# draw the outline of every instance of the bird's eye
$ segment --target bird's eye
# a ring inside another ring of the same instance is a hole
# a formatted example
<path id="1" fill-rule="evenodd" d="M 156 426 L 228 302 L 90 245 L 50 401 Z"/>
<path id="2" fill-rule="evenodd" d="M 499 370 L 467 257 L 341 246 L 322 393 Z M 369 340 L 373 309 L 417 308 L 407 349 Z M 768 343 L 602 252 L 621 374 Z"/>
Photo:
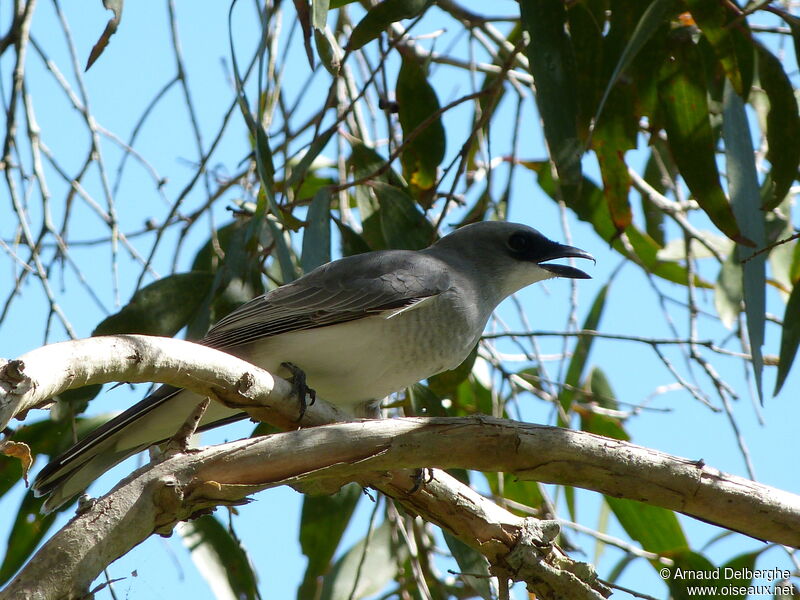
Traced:
<path id="1" fill-rule="evenodd" d="M 517 252 L 521 252 L 529 248 L 530 242 L 529 237 L 523 233 L 518 232 L 511 235 L 508 240 L 508 246 L 512 251 Z"/>

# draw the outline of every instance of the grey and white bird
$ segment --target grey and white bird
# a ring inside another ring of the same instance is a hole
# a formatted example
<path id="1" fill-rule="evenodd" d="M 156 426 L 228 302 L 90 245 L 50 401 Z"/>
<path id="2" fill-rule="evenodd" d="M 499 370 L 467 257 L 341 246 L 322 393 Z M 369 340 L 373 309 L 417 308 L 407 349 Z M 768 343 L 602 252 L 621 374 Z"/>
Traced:
<path id="1" fill-rule="evenodd" d="M 236 355 L 272 373 L 286 376 L 285 363 L 296 365 L 305 374 L 308 386 L 321 398 L 353 414 L 362 415 L 388 395 L 438 373 L 458 366 L 476 345 L 493 311 L 504 298 L 533 283 L 554 277 L 589 278 L 585 272 L 571 266 L 546 262 L 566 258 L 594 259 L 584 250 L 554 242 L 528 226 L 505 222 L 480 222 L 460 228 L 422 251 L 386 250 L 346 257 L 321 266 L 293 282 L 251 300 L 220 320 L 199 343 Z M 97 477 L 126 458 L 173 436 L 202 398 L 195 393 L 163 385 L 153 393 L 91 433 L 40 471 L 33 487 L 39 495 L 50 494 L 44 508 L 51 511 L 84 490 Z M 213 401 L 203 416 L 201 427 L 205 428 L 247 416 Z"/>

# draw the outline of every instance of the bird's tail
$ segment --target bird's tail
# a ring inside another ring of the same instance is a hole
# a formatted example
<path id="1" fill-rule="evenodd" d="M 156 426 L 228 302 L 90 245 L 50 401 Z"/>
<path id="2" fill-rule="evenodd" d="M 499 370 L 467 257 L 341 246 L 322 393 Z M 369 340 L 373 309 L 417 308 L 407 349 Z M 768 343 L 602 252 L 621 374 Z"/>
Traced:
<path id="1" fill-rule="evenodd" d="M 34 482 L 33 488 L 37 496 L 49 495 L 42 510 L 51 512 L 85 490 L 94 480 L 120 462 L 150 446 L 167 440 L 176 433 L 203 397 L 187 391 L 169 386 L 161 386 L 154 393 L 96 429 L 43 468 Z M 197 430 L 203 430 L 247 417 L 246 413 L 227 408 L 218 402 L 210 402 Z"/>

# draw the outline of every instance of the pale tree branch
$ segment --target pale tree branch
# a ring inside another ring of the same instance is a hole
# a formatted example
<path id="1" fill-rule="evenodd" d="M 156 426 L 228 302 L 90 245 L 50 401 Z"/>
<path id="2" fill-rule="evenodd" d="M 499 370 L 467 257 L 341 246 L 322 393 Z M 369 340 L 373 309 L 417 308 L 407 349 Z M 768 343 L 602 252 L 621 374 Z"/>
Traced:
<path id="1" fill-rule="evenodd" d="M 425 426 L 424 420 L 409 419 L 334 424 L 239 441 L 174 456 L 139 469 L 56 533 L 2 593 L 0 599 L 79 597 L 103 568 L 152 534 L 169 535 L 177 522 L 202 515 L 215 507 L 247 503 L 247 496 L 264 489 L 289 484 L 306 490 L 329 491 L 351 480 L 383 491 L 408 509 L 449 531 L 485 555 L 497 576 L 527 583 L 542 598 L 603 598 L 603 589 L 590 566 L 573 561 L 552 543 L 560 530 L 555 522 L 516 517 L 439 470 L 416 492 L 413 471 L 398 471 L 404 463 L 414 463 L 419 450 L 392 450 L 395 426 L 415 428 Z M 387 461 L 379 458 L 384 449 L 393 457 Z M 435 428 L 425 436 L 437 436 Z"/>
<path id="2" fill-rule="evenodd" d="M 484 555 L 500 579 L 522 581 L 541 598 L 602 598 L 606 593 L 590 566 L 570 560 L 553 542 L 559 528 L 555 522 L 519 518 L 439 471 L 417 491 L 410 469 L 422 467 L 461 468 L 514 474 L 517 478 L 582 487 L 671 509 L 754 537 L 800 547 L 800 497 L 707 467 L 703 464 L 628 443 L 582 432 L 487 417 L 465 418 L 419 418 L 342 422 L 239 441 L 163 458 L 138 470 L 52 537 L 1 595 L 0 599 L 74 597 L 80 595 L 105 566 L 154 533 L 169 534 L 178 522 L 207 512 L 217 506 L 243 503 L 251 493 L 279 485 L 291 485 L 306 491 L 330 493 L 350 480 L 381 490 L 415 513 L 447 530 Z M 187 342 L 144 336 L 112 336 L 46 346 L 0 368 L 0 406 L 9 415 L 44 403 L 47 395 L 91 382 L 152 378 L 186 387 L 215 399 L 246 408 L 253 417 L 287 427 L 297 415 L 297 403 L 290 398 L 289 384 L 231 356 Z M 321 401 L 308 409 L 303 424 L 316 424 L 345 417 Z"/>
<path id="3" fill-rule="evenodd" d="M 149 382 L 167 383 L 191 390 L 245 410 L 252 408 L 254 418 L 262 420 L 257 410 L 265 404 L 279 406 L 286 412 L 272 411 L 268 420 L 286 428 L 298 427 L 298 403 L 287 401 L 291 394 L 291 385 L 283 379 L 277 378 L 247 362 L 220 351 L 182 340 L 140 335 L 101 336 L 44 346 L 0 366 L 0 430 L 13 418 L 23 419 L 28 409 L 45 407 L 51 398 L 67 390 L 87 385 L 121 381 L 130 383 Z M 348 416 L 332 407 L 320 405 L 316 410 L 308 411 L 301 424 L 312 425 L 348 420 Z"/>

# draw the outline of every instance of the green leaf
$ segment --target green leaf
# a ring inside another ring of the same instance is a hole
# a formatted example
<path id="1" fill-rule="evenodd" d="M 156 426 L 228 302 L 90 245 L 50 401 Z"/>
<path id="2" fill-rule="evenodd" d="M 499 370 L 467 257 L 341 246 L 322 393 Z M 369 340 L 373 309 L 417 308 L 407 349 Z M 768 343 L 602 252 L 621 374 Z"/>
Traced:
<path id="1" fill-rule="evenodd" d="M 286 183 L 286 188 L 294 188 L 303 181 L 309 168 L 322 151 L 338 128 L 338 126 L 332 126 L 315 137 L 308 149 L 297 164 L 292 168 L 291 173 Z"/>
<path id="2" fill-rule="evenodd" d="M 303 40 L 304 46 L 309 64 L 312 70 L 314 69 L 314 57 L 310 42 L 311 38 L 311 13 L 309 4 L 309 0 L 293 0 L 298 20 L 301 26 Z"/>
<path id="3" fill-rule="evenodd" d="M 428 378 L 428 384 L 431 390 L 440 397 L 451 398 L 457 394 L 457 390 L 461 383 L 467 379 L 471 373 L 478 353 L 478 346 L 476 345 L 464 361 L 454 369 L 445 371 Z"/>
<path id="4" fill-rule="evenodd" d="M 353 30 L 347 48 L 348 52 L 357 50 L 376 38 L 393 23 L 401 20 L 415 17 L 426 8 L 431 0 L 385 0 L 371 8 Z"/>
<path id="5" fill-rule="evenodd" d="M 25 495 L 13 523 L 6 547 L 6 553 L 0 566 L 0 585 L 6 583 L 26 561 L 49 530 L 58 513 L 42 514 L 41 509 L 46 498 L 36 498 L 31 490 Z"/>
<path id="6" fill-rule="evenodd" d="M 403 190 L 382 182 L 376 181 L 370 184 L 377 196 L 380 207 L 379 214 L 381 230 L 388 246 L 397 249 L 419 250 L 428 246 L 435 240 L 435 231 L 433 226 L 422 213 L 418 210 L 413 201 Z"/>
<path id="7" fill-rule="evenodd" d="M 716 310 L 724 326 L 731 329 L 739 316 L 743 299 L 743 276 L 741 263 L 736 258 L 736 252 L 732 251 L 722 264 L 715 287 L 714 301 Z"/>
<path id="8" fill-rule="evenodd" d="M 417 415 L 429 417 L 440 416 L 449 416 L 447 409 L 443 405 L 441 396 L 428 386 L 418 383 L 411 386 L 406 389 L 406 399 L 405 406 L 411 405 L 411 412 L 407 413 L 407 416 Z"/>
<path id="9" fill-rule="evenodd" d="M 385 521 L 366 538 L 361 540 L 336 562 L 330 574 L 325 577 L 320 600 L 346 600 L 363 598 L 379 592 L 397 574 L 397 565 L 405 559 L 407 553 L 403 547 L 398 548 L 392 539 L 392 526 Z"/>
<path id="10" fill-rule="evenodd" d="M 658 554 L 681 551 L 688 548 L 688 542 L 675 513 L 666 509 L 636 501 L 622 498 L 616 498 L 606 495 L 605 499 L 620 524 L 629 536 L 640 544 L 644 550 Z"/>
<path id="11" fill-rule="evenodd" d="M 760 208 L 760 193 L 750 130 L 743 103 L 730 83 L 726 83 L 724 94 L 723 136 L 725 145 L 728 185 L 733 211 L 740 230 L 761 249 L 766 245 L 765 214 Z M 762 349 L 765 331 L 766 293 L 766 254 L 762 252 L 756 255 L 754 250 L 737 246 L 737 257 L 743 264 L 743 290 L 749 342 L 758 395 L 763 403 L 763 388 L 762 384 L 763 362 Z"/>
<path id="12" fill-rule="evenodd" d="M 796 283 L 800 278 L 800 243 L 797 242 L 793 243 L 794 249 L 794 254 L 791 265 L 790 269 L 789 274 L 790 279 Z"/>
<path id="13" fill-rule="evenodd" d="M 191 557 L 199 572 L 213 590 L 225 589 L 230 597 L 244 600 L 260 598 L 257 583 L 257 577 L 247 553 L 234 534 L 212 515 L 206 515 L 196 519 L 181 523 L 178 529 L 184 544 L 190 551 Z"/>
<path id="14" fill-rule="evenodd" d="M 497 215 L 501 217 L 504 214 L 507 203 L 501 204 L 497 204 L 490 193 L 488 181 L 482 191 L 471 207 L 467 210 L 463 217 L 456 226 L 456 228 L 480 221 L 486 220 L 488 211 L 490 207 L 495 210 Z"/>
<path id="15" fill-rule="evenodd" d="M 348 160 L 348 167 L 353 171 L 353 175 L 356 180 L 367 178 L 371 181 L 378 181 L 386 183 L 407 192 L 404 181 L 386 164 L 386 159 L 373 149 L 361 143 L 354 143 L 352 149 L 351 154 Z M 371 250 L 380 250 L 390 248 L 382 233 L 378 201 L 370 187 L 360 185 L 354 187 L 352 192 L 357 204 L 362 225 L 362 238 L 368 245 Z"/>
<path id="16" fill-rule="evenodd" d="M 265 292 L 261 270 L 261 262 L 257 254 L 258 248 L 248 249 L 246 245 L 249 232 L 249 224 L 241 220 L 237 220 L 218 229 L 212 237 L 197 253 L 192 265 L 192 271 L 206 271 L 214 274 L 214 281 L 189 324 L 186 337 L 190 339 L 201 339 L 212 324 L 245 302 Z M 221 255 L 226 258 L 223 262 Z"/>
<path id="17" fill-rule="evenodd" d="M 119 312 L 104 319 L 93 331 L 93 335 L 107 335 L 123 333 L 130 333 L 171 337 L 188 323 L 203 301 L 214 279 L 213 274 L 206 272 L 196 272 L 174 274 L 163 278 L 137 291 L 128 303 Z"/>
<path id="18" fill-rule="evenodd" d="M 759 83 L 769 99 L 769 109 L 766 120 L 766 133 L 768 145 L 767 159 L 772 166 L 768 178 L 768 187 L 763 209 L 770 210 L 778 206 L 788 193 L 791 185 L 797 177 L 798 165 L 800 161 L 800 117 L 793 87 L 784 70 L 781 61 L 761 44 L 756 43 Z"/>
<path id="19" fill-rule="evenodd" d="M 627 567 L 632 563 L 637 560 L 638 557 L 631 553 L 625 553 L 622 557 L 611 569 L 605 577 L 605 581 L 612 583 L 617 583 L 617 582 Z"/>
<path id="20" fill-rule="evenodd" d="M 6 553 L 0 566 L 0 586 L 5 583 L 31 555 L 52 526 L 56 515 L 61 512 L 71 510 L 72 503 L 67 503 L 55 512 L 47 515 L 41 514 L 41 507 L 45 499 L 36 498 L 29 491 L 23 499 L 11 530 L 6 548 Z M 58 420 L 50 419 L 23 425 L 14 431 L 11 440 L 27 444 L 30 448 L 32 456 L 45 455 L 53 458 L 74 444 L 74 435 L 79 440 L 111 418 L 112 414 L 105 414 L 87 418 L 75 418 L 74 422 L 67 419 Z M 0 495 L 4 494 L 22 479 L 22 468 L 18 458 L 0 455 Z"/>
<path id="21" fill-rule="evenodd" d="M 250 294 L 254 284 L 261 286 L 259 270 L 255 279 L 251 278 L 253 268 L 259 266 L 255 261 L 246 261 L 250 255 L 245 249 L 245 243 L 250 230 L 247 224 L 242 224 L 242 226 L 231 230 L 227 245 L 224 246 L 225 260 L 217 266 L 216 262 L 213 282 L 201 305 L 190 322 L 186 332 L 187 339 L 198 340 L 204 336 L 212 324 L 258 294 Z M 221 243 L 223 239 L 221 235 L 217 240 Z M 210 246 L 216 240 L 210 240 Z"/>
<path id="22" fill-rule="evenodd" d="M 771 276 L 775 283 L 782 290 L 781 299 L 787 300 L 793 284 L 791 273 L 792 263 L 796 243 L 784 243 L 773 247 L 769 252 L 768 258 Z M 767 243 L 771 244 L 777 241 L 790 238 L 794 233 L 794 228 L 791 219 L 791 210 L 792 198 L 787 197 L 781 205 L 771 212 L 766 213 L 766 229 Z"/>
<path id="23" fill-rule="evenodd" d="M 726 235 L 735 241 L 752 246 L 752 242 L 746 239 L 738 229 L 733 213 L 720 184 L 715 154 L 715 143 L 709 119 L 706 82 L 702 61 L 689 28 L 680 28 L 670 35 L 672 59 L 660 65 L 659 97 L 672 156 L 693 196 L 715 225 Z"/>
<path id="24" fill-rule="evenodd" d="M 398 105 L 398 117 L 402 128 L 405 145 L 400 156 L 404 177 L 417 196 L 425 200 L 421 203 L 428 209 L 432 203 L 432 197 L 437 181 L 438 166 L 444 158 L 446 142 L 445 132 L 439 112 L 440 105 L 434 89 L 427 80 L 425 71 L 416 56 L 404 54 L 396 83 L 396 97 Z"/>
<path id="25" fill-rule="evenodd" d="M 567 506 L 570 517 L 573 521 L 578 522 L 575 488 L 572 486 L 563 486 L 564 500 Z"/>
<path id="26" fill-rule="evenodd" d="M 740 11 L 724 3 L 704 0 L 687 0 L 687 5 L 695 21 L 712 47 L 725 72 L 728 80 L 737 94 L 746 101 L 752 84 L 754 69 L 754 53 L 752 35 L 746 19 L 742 19 Z"/>
<path id="27" fill-rule="evenodd" d="M 323 65 L 328 72 L 335 77 L 338 77 L 340 71 L 343 54 L 335 38 L 327 27 L 320 29 L 314 29 L 314 39 L 317 52 Z"/>
<path id="28" fill-rule="evenodd" d="M 714 258 L 718 255 L 726 255 L 735 247 L 735 243 L 730 240 L 726 237 L 719 235 L 715 232 L 698 229 L 698 231 L 701 235 L 704 243 L 693 237 L 690 239 L 689 250 L 693 259 L 697 259 Z M 686 240 L 682 237 L 675 237 L 665 244 L 663 248 L 658 251 L 658 257 L 664 260 L 676 261 L 685 259 L 687 255 L 687 249 Z"/>
<path id="29" fill-rule="evenodd" d="M 52 418 L 23 425 L 13 431 L 9 438 L 12 441 L 26 444 L 29 448 L 33 457 L 43 454 L 54 456 L 61 450 L 72 444 L 73 434 L 71 421 L 64 419 L 57 420 Z M 0 497 L 22 479 L 23 474 L 21 461 L 17 458 L 0 453 Z"/>
<path id="30" fill-rule="evenodd" d="M 277 208 L 272 191 L 274 188 L 274 178 L 275 170 L 273 162 L 272 154 L 267 133 L 261 125 L 256 123 L 251 117 L 250 122 L 255 129 L 254 131 L 256 142 L 256 158 L 257 172 L 267 198 L 273 210 L 274 214 L 278 215 L 280 211 Z"/>
<path id="31" fill-rule="evenodd" d="M 631 182 L 624 154 L 635 147 L 639 130 L 639 112 L 636 106 L 636 89 L 631 78 L 619 79 L 622 69 L 630 63 L 661 23 L 652 18 L 664 19 L 657 2 L 648 6 L 635 0 L 617 0 L 612 3 L 608 24 L 608 33 L 603 40 L 601 69 L 602 79 L 594 93 L 602 96 L 600 102 L 592 106 L 594 129 L 591 135 L 591 147 L 595 152 L 600 168 L 606 204 L 617 235 L 621 234 L 632 222 L 632 212 L 628 198 Z"/>
<path id="32" fill-rule="evenodd" d="M 493 600 L 495 597 L 490 586 L 491 576 L 487 559 L 476 550 L 466 545 L 462 541 L 443 530 L 443 537 L 453 557 L 458 564 L 462 579 L 468 585 L 481 597 L 487 600 Z"/>
<path id="33" fill-rule="evenodd" d="M 668 46 L 665 42 L 672 30 L 673 20 L 680 9 L 680 4 L 676 2 L 673 6 L 673 11 L 665 17 L 659 28 L 654 21 L 649 25 L 657 27 L 650 38 L 637 53 L 626 70 L 626 76 L 634 80 L 636 91 L 636 107 L 641 117 L 647 117 L 652 131 L 658 131 L 663 129 L 663 119 L 661 113 L 658 90 L 660 79 L 660 71 L 659 66 L 670 59 Z M 657 136 L 651 135 L 649 141 L 655 145 Z"/>
<path id="34" fill-rule="evenodd" d="M 601 91 L 605 85 L 603 32 L 607 19 L 605 10 L 607 6 L 602 2 L 572 2 L 568 7 L 567 18 L 576 66 L 576 85 L 578 104 L 578 134 L 581 139 L 588 139 L 588 134 L 600 100 Z"/>
<path id="35" fill-rule="evenodd" d="M 688 279 L 687 269 L 675 262 L 666 262 L 659 259 L 658 254 L 660 247 L 654 240 L 631 225 L 625 230 L 634 253 L 633 257 L 621 240 L 615 239 L 616 231 L 608 213 L 602 190 L 592 181 L 584 176 L 580 189 L 580 196 L 565 199 L 567 207 L 581 220 L 590 223 L 601 238 L 609 242 L 615 250 L 650 273 L 685 286 Z M 524 161 L 520 163 L 536 173 L 538 182 L 542 189 L 553 198 L 558 198 L 555 182 L 552 177 L 548 163 L 538 161 Z M 696 276 L 695 285 L 706 288 L 713 286 Z"/>
<path id="36" fill-rule="evenodd" d="M 493 402 L 492 391 L 477 377 L 470 377 L 465 381 L 457 389 L 457 395 L 454 399 L 454 410 L 450 411 L 453 416 L 457 416 L 479 414 L 492 414 L 493 406 Z"/>
<path id="37" fill-rule="evenodd" d="M 336 493 L 328 496 L 304 495 L 299 536 L 302 552 L 308 559 L 308 563 L 301 586 L 298 591 L 298 600 L 317 598 L 320 577 L 326 574 L 342 536 L 362 495 L 361 487 L 357 484 L 351 483 L 344 486 Z"/>
<path id="38" fill-rule="evenodd" d="M 580 430 L 616 439 L 629 441 L 630 437 L 625 430 L 620 418 L 587 408 L 580 407 L 575 409 L 580 415 L 581 419 Z M 587 378 L 584 387 L 584 391 L 587 395 L 586 401 L 593 403 L 599 407 L 611 410 L 617 410 L 617 402 L 609 381 L 603 371 L 598 367 L 593 367 Z"/>
<path id="39" fill-rule="evenodd" d="M 22 462 L 16 457 L 10 456 L 0 453 L 0 496 L 4 495 L 6 492 L 23 479 L 23 471 Z"/>
<path id="40" fill-rule="evenodd" d="M 545 499 L 541 489 L 541 484 L 535 481 L 521 480 L 514 475 L 503 473 L 482 473 L 486 480 L 493 495 L 502 497 L 535 509 L 540 508 L 545 506 Z M 501 483 L 500 477 L 502 477 L 502 488 Z"/>
<path id="41" fill-rule="evenodd" d="M 276 256 L 281 269 L 284 283 L 294 280 L 297 274 L 291 259 L 291 253 L 281 231 L 271 219 L 266 218 L 267 206 L 275 219 L 283 224 L 285 215 L 276 202 L 274 192 L 276 188 L 274 179 L 275 171 L 269 140 L 263 125 L 264 119 L 264 102 L 258 101 L 258 120 L 253 117 L 250 111 L 236 56 L 233 38 L 232 16 L 235 3 L 231 3 L 229 11 L 229 43 L 234 79 L 237 94 L 236 99 L 247 128 L 255 143 L 255 152 L 256 170 L 261 184 L 255 213 L 250 221 L 245 246 L 256 245 L 259 237 L 266 227 L 272 234 Z M 266 52 L 266 37 L 263 37 L 258 53 L 259 57 L 259 100 L 261 100 L 263 87 L 262 77 L 266 69 L 263 63 Z"/>
<path id="42" fill-rule="evenodd" d="M 548 144 L 551 156 L 563 185 L 576 186 L 581 182 L 581 158 L 582 148 L 577 135 L 577 122 L 578 114 L 575 60 L 571 42 L 565 28 L 567 17 L 565 3 L 561 0 L 520 0 L 521 19 L 524 27 L 531 37 L 526 50 L 529 61 L 531 74 L 535 80 L 537 105 L 544 125 L 544 134 Z"/>
<path id="43" fill-rule="evenodd" d="M 277 263 L 280 268 L 282 283 L 288 283 L 296 279 L 298 275 L 294 260 L 294 254 L 284 232 L 273 219 L 264 217 L 260 218 L 256 214 L 251 220 L 250 226 L 248 229 L 248 241 L 251 245 L 256 239 L 255 235 L 256 230 L 261 228 L 262 224 L 266 224 L 266 228 L 269 230 L 274 246 L 273 250 Z"/>
<path id="44" fill-rule="evenodd" d="M 23 442 L 29 445 L 33 454 L 38 455 L 43 454 L 53 458 L 72 446 L 76 440 L 80 440 L 113 417 L 115 413 L 104 413 L 90 417 L 78 417 L 74 420 L 64 421 L 49 420 L 35 423 L 30 426 L 24 426 L 18 429 L 12 437 L 13 440 Z"/>
<path id="45" fill-rule="evenodd" d="M 233 40 L 232 12 L 234 6 L 232 2 L 229 12 L 229 41 L 233 72 L 237 93 L 236 99 L 247 128 L 255 142 L 255 148 L 257 172 L 264 192 L 268 201 L 275 212 L 279 212 L 272 196 L 272 191 L 274 187 L 274 167 L 267 134 L 260 122 L 256 121 L 251 113 L 238 66 Z"/>
<path id="46" fill-rule="evenodd" d="M 778 370 L 775 388 L 773 395 L 778 395 L 789 373 L 800 343 L 800 308 L 800 279 L 794 285 L 786 306 L 783 322 L 783 326 L 781 338 Z"/>
<path id="47" fill-rule="evenodd" d="M 603 126 L 599 126 L 593 137 L 593 148 L 597 157 L 603 182 L 603 189 L 610 217 L 617 232 L 622 233 L 633 221 L 631 208 L 628 199 L 631 182 L 624 156 L 626 151 L 634 147 L 624 135 L 621 135 L 616 125 L 605 119 Z M 608 111 L 605 116 L 609 118 Z"/>
<path id="48" fill-rule="evenodd" d="M 671 577 L 663 578 L 669 589 L 672 600 L 688 600 L 698 597 L 697 592 L 689 593 L 690 588 L 704 587 L 719 592 L 725 583 L 721 579 L 711 579 L 718 570 L 716 566 L 704 556 L 687 548 L 668 555 L 674 562 L 673 566 L 666 569 L 662 566 L 654 564 L 654 568 L 671 572 Z M 708 595 L 713 594 L 709 590 Z"/>
<path id="49" fill-rule="evenodd" d="M 58 420 L 70 420 L 76 415 L 84 412 L 88 406 L 88 403 L 98 395 L 102 390 L 103 384 L 94 384 L 66 390 L 54 397 L 56 403 L 50 410 L 52 418 Z"/>
<path id="50" fill-rule="evenodd" d="M 595 530 L 604 533 L 608 533 L 611 514 L 610 508 L 606 503 L 602 503 L 599 508 Z M 595 546 L 591 561 L 592 564 L 597 564 L 603 559 L 607 546 L 606 541 L 598 538 L 595 542 Z"/>
<path id="51" fill-rule="evenodd" d="M 348 167 L 353 170 L 353 174 L 356 179 L 361 179 L 365 177 L 387 183 L 404 189 L 405 185 L 401 177 L 390 168 L 386 168 L 386 158 L 381 155 L 372 148 L 360 142 L 355 142 L 352 146 L 350 157 L 348 159 Z M 362 218 L 370 216 L 362 213 Z M 377 172 L 382 169 L 386 169 L 381 173 Z"/>
<path id="52" fill-rule="evenodd" d="M 462 409 L 466 409 L 464 414 L 492 414 L 492 411 L 495 407 L 493 393 L 490 382 L 481 381 L 478 377 L 471 377 L 459 387 L 459 405 Z"/>
<path id="53" fill-rule="evenodd" d="M 340 220 L 333 218 L 339 230 L 341 241 L 341 248 L 342 256 L 350 256 L 370 251 L 372 249 L 367 243 L 362 236 L 357 233 L 351 228 L 340 221 Z"/>
<path id="54" fill-rule="evenodd" d="M 653 36 L 656 31 L 663 26 L 665 19 L 676 4 L 674 0 L 652 0 L 639 19 L 633 32 L 630 36 L 612 72 L 597 108 L 594 118 L 596 122 L 603 112 L 606 103 L 621 74 L 628 68 L 642 49 Z"/>
<path id="55" fill-rule="evenodd" d="M 246 238 L 243 247 L 257 246 L 260 237 L 265 229 L 271 233 L 274 246 L 273 251 L 281 270 L 282 281 L 286 283 L 295 280 L 297 274 L 292 258 L 292 253 L 282 231 L 273 220 L 267 217 L 268 206 L 272 216 L 288 230 L 285 221 L 284 213 L 277 204 L 274 192 L 276 188 L 274 178 L 275 170 L 268 137 L 263 125 L 264 119 L 264 104 L 261 100 L 263 87 L 262 77 L 266 69 L 263 63 L 266 52 L 265 46 L 266 36 L 262 39 L 258 54 L 259 91 L 258 120 L 254 119 L 250 111 L 234 50 L 232 18 L 234 3 L 232 3 L 229 12 L 229 44 L 237 95 L 236 100 L 248 129 L 255 142 L 255 154 L 256 170 L 260 182 L 260 186 L 256 208 L 248 226 Z M 215 290 L 221 287 L 215 284 Z"/>
<path id="56" fill-rule="evenodd" d="M 324 30 L 327 23 L 327 17 L 330 7 L 330 0 L 311 0 L 312 5 L 311 22 L 313 27 L 318 30 Z"/>
<path id="57" fill-rule="evenodd" d="M 331 194 L 329 189 L 321 188 L 314 197 L 309 208 L 307 216 L 307 225 L 304 230 L 301 259 L 301 264 L 304 272 L 307 273 L 317 267 L 330 261 L 331 255 L 330 209 L 331 199 Z"/>
<path id="58" fill-rule="evenodd" d="M 724 579 L 723 585 L 743 590 L 752 584 L 752 577 L 746 577 L 748 572 L 752 573 L 756 560 L 762 551 L 744 553 L 734 557 L 720 567 L 723 573 L 727 573 L 731 570 L 734 577 Z M 747 599 L 747 593 L 733 594 L 727 597 L 743 600 Z"/>
<path id="59" fill-rule="evenodd" d="M 319 171 L 314 169 L 313 163 L 311 169 L 303 179 L 301 185 L 296 190 L 294 194 L 297 201 L 302 202 L 312 198 L 315 194 L 319 192 L 321 188 L 327 188 L 338 185 L 338 180 L 334 177 L 322 175 Z M 281 186 L 280 181 L 276 185 Z"/>
<path id="60" fill-rule="evenodd" d="M 591 139 L 591 146 L 597 157 L 603 182 L 603 190 L 611 219 L 619 236 L 632 222 L 632 212 L 628 198 L 631 184 L 625 157 L 627 151 L 635 148 L 639 131 L 639 112 L 636 106 L 636 89 L 631 78 L 620 79 L 621 72 L 634 58 L 661 24 L 671 3 L 655 2 L 648 6 L 636 0 L 616 0 L 612 5 L 607 34 L 604 39 L 602 50 L 603 56 L 602 68 L 604 89 L 601 101 L 597 106 L 593 120 L 595 124 Z"/>

